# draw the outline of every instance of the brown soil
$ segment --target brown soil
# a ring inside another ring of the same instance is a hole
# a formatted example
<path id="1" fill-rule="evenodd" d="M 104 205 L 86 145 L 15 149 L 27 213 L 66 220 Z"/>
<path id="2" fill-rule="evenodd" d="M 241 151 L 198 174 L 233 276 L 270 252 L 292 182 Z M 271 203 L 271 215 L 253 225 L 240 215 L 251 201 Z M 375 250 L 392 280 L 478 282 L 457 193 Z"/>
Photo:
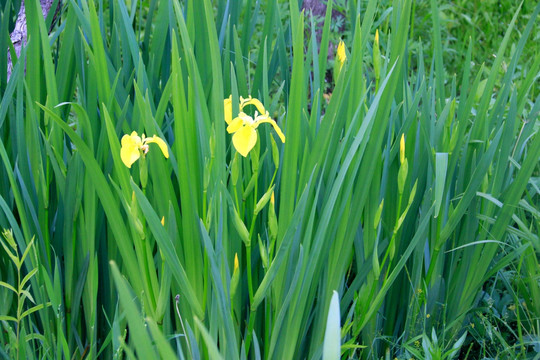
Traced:
<path id="1" fill-rule="evenodd" d="M 320 0 L 304 0 L 303 2 L 302 9 L 305 10 L 307 16 L 310 12 L 315 17 L 324 18 L 326 14 L 327 8 L 326 1 Z M 332 22 L 337 22 L 341 18 L 345 18 L 344 14 L 332 9 Z M 330 59 L 334 58 L 334 54 L 338 44 L 329 43 L 328 58 Z M 322 26 L 318 26 L 316 30 L 317 41 L 320 45 L 322 34 Z M 305 22 L 310 25 L 310 20 Z M 309 33 L 311 33 L 311 29 L 308 29 Z M 342 24 L 346 23 L 343 20 Z M 340 30 L 344 30 L 342 27 Z"/>

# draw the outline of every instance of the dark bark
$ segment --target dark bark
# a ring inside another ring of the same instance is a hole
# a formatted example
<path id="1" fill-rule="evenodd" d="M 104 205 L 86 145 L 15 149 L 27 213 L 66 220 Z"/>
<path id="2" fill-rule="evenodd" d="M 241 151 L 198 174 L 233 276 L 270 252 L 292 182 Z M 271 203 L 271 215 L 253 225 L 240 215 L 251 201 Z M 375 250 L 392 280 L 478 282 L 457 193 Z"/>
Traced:
<path id="1" fill-rule="evenodd" d="M 19 58 L 22 47 L 26 45 L 27 41 L 27 28 L 25 6 L 24 0 L 22 0 L 20 8 L 15 26 L 10 36 L 17 58 Z M 45 19 L 47 17 L 50 10 L 54 1 L 55 0 L 40 0 L 40 4 L 42 9 L 42 13 Z M 7 60 L 7 79 L 9 80 L 11 73 L 13 69 L 13 65 L 10 52 L 8 49 Z M 58 2 L 58 6 L 55 11 L 58 12 L 60 7 L 60 2 Z"/>

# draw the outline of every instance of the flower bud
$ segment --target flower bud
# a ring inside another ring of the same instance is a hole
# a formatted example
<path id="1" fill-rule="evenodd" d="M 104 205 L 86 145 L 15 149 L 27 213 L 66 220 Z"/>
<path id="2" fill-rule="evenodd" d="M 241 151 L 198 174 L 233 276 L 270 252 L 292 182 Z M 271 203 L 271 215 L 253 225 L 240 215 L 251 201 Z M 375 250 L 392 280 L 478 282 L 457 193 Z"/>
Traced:
<path id="1" fill-rule="evenodd" d="M 233 273 L 231 277 L 230 286 L 230 292 L 231 302 L 234 297 L 236 293 L 238 287 L 240 274 L 239 265 L 239 263 L 237 253 L 235 253 L 234 265 L 233 269 Z"/>
<path id="2" fill-rule="evenodd" d="M 337 60 L 339 64 L 339 69 L 340 71 L 344 64 L 347 59 L 347 57 L 345 49 L 345 45 L 343 41 L 341 40 L 340 39 L 337 50 Z"/>
<path id="3" fill-rule="evenodd" d="M 240 167 L 238 157 L 238 153 L 235 153 L 231 166 L 231 177 L 232 185 L 235 186 L 236 186 L 238 180 L 239 174 L 240 169 L 238 168 Z"/>
<path id="4" fill-rule="evenodd" d="M 398 192 L 400 196 L 403 194 L 405 182 L 406 182 L 408 173 L 408 164 L 407 159 L 404 159 L 404 162 L 402 163 L 398 172 Z"/>
<path id="5" fill-rule="evenodd" d="M 278 230 L 278 223 L 276 214 L 275 209 L 274 196 L 274 192 L 272 192 L 268 214 L 268 224 L 269 234 L 270 238 L 274 240 L 277 238 Z"/>
<path id="6" fill-rule="evenodd" d="M 271 136 L 270 135 L 272 151 L 272 156 L 275 167 L 278 168 L 279 166 L 280 161 L 279 152 L 277 145 L 273 137 Z"/>
<path id="7" fill-rule="evenodd" d="M 259 248 L 261 259 L 263 266 L 264 269 L 268 269 L 269 265 L 268 254 L 268 252 L 266 248 L 262 242 L 260 237 L 259 235 L 258 240 Z"/>
<path id="8" fill-rule="evenodd" d="M 384 204 L 384 199 L 383 199 L 380 204 L 376 212 L 374 220 L 374 229 L 378 229 L 377 228 L 379 225 L 381 218 L 383 208 Z"/>
<path id="9" fill-rule="evenodd" d="M 247 247 L 251 246 L 250 238 L 249 233 L 245 225 L 237 211 L 234 207 L 230 207 L 233 213 L 233 224 L 245 245 Z"/>
<path id="10" fill-rule="evenodd" d="M 381 64 L 381 60 L 379 42 L 379 34 L 377 29 L 376 31 L 375 38 L 373 48 L 373 61 L 374 73 L 376 81 L 378 82 L 380 78 Z"/>
<path id="11" fill-rule="evenodd" d="M 402 136 L 400 140 L 400 163 L 403 164 L 405 160 L 405 145 L 404 134 L 402 134 Z"/>
<path id="12" fill-rule="evenodd" d="M 255 217 L 266 205 L 272 196 L 274 187 L 273 185 L 261 198 L 256 205 L 254 212 Z"/>
<path id="13" fill-rule="evenodd" d="M 256 181 L 258 181 L 258 173 L 254 173 L 249 182 L 245 190 L 244 189 L 243 200 L 245 201 L 249 195 L 250 195 L 254 188 Z"/>

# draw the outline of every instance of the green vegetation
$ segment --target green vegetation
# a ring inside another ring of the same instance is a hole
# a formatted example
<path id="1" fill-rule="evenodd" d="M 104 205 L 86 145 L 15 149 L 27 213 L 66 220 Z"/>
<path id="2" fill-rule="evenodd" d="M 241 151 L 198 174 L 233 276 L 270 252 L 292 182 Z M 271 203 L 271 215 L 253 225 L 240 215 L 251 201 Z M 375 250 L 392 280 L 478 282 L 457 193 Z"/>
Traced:
<path id="1" fill-rule="evenodd" d="M 534 359 L 540 354 L 540 269 L 539 265 L 540 201 L 540 51 L 538 44 L 540 4 L 504 2 L 456 1 L 447 6 L 436 1 L 388 0 L 329 1 L 326 17 L 315 17 L 301 11 L 298 1 L 210 1 L 72 1 L 63 2 L 58 23 L 42 17 L 39 2 L 25 2 L 29 40 L 7 81 L 7 52 L 0 54 L 0 226 L 4 230 L 0 258 L 0 357 L 8 359 L 96 358 L 267 359 L 339 358 L 388 359 Z M 10 49 L 10 34 L 20 1 L 2 0 L 0 48 Z M 343 13 L 344 31 L 331 24 L 332 6 Z M 345 56 L 333 57 L 340 38 L 345 42 Z"/>

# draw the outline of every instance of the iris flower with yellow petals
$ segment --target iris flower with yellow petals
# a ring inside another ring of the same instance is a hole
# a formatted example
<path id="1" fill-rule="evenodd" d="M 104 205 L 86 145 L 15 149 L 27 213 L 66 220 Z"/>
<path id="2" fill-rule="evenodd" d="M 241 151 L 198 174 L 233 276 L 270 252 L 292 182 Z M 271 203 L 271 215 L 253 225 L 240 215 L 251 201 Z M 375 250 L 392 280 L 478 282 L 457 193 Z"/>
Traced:
<path id="1" fill-rule="evenodd" d="M 138 160 L 142 154 L 143 156 L 148 152 L 149 148 L 148 143 L 156 143 L 161 150 L 166 159 L 169 157 L 168 149 L 166 143 L 160 138 L 155 135 L 151 137 L 147 138 L 142 133 L 142 138 L 138 136 L 137 132 L 133 131 L 130 135 L 124 135 L 121 140 L 121 158 L 122 162 L 130 169 L 134 162 Z"/>
<path id="2" fill-rule="evenodd" d="M 263 105 L 258 99 L 250 97 L 246 98 L 240 97 L 240 103 L 239 105 L 240 113 L 237 117 L 233 119 L 232 108 L 232 95 L 228 98 L 224 99 L 224 108 L 225 120 L 228 125 L 227 131 L 233 135 L 233 144 L 236 149 L 242 156 L 246 157 L 251 150 L 256 144 L 258 137 L 256 129 L 262 123 L 270 123 L 274 128 L 283 143 L 285 142 L 285 136 L 275 121 L 271 119 L 268 112 Z M 243 112 L 243 108 L 251 104 L 257 108 L 254 118 Z"/>

